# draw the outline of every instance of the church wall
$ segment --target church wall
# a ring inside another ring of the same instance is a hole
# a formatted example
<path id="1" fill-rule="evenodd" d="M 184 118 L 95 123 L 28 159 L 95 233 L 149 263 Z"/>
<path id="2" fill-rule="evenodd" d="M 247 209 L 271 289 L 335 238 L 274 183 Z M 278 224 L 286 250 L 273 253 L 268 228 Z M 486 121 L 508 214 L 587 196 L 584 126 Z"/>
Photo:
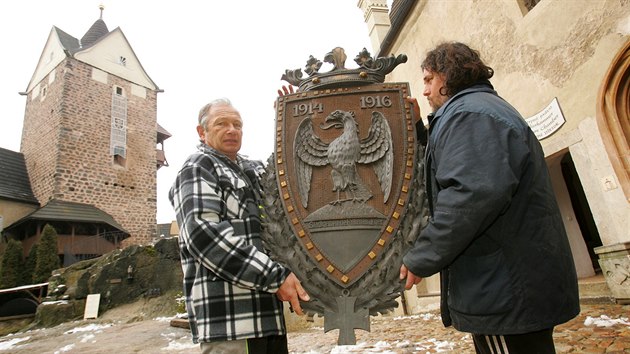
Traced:
<path id="1" fill-rule="evenodd" d="M 541 141 L 547 157 L 570 153 L 578 174 L 603 245 L 630 241 L 630 204 L 617 184 L 603 184 L 610 178 L 616 182 L 609 158 L 604 149 L 600 132 L 595 122 L 597 95 L 611 60 L 630 38 L 630 2 L 611 0 L 592 1 L 586 0 L 541 0 L 531 11 L 523 13 L 517 0 L 459 1 L 419 0 L 415 3 L 402 28 L 387 54 L 406 54 L 410 59 L 387 76 L 387 81 L 410 82 L 411 94 L 418 98 L 424 116 L 431 111 L 422 94 L 423 86 L 420 64 L 427 51 L 442 41 L 461 41 L 479 50 L 483 60 L 496 71 L 491 81 L 500 95 L 517 108 L 526 118 L 543 110 L 556 97 L 566 121 L 558 131 Z M 431 292 L 440 288 L 426 290 Z"/>

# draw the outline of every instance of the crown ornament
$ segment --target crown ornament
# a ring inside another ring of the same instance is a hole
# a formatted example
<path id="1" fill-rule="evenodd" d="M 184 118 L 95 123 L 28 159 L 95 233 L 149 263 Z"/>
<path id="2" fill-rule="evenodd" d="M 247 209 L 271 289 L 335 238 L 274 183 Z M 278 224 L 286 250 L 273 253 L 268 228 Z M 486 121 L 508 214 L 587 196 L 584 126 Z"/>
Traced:
<path id="1" fill-rule="evenodd" d="M 306 91 L 318 89 L 359 86 L 376 83 L 383 83 L 386 75 L 393 71 L 398 65 L 407 61 L 407 56 L 403 54 L 397 56 L 381 57 L 374 59 L 369 52 L 365 48 L 356 56 L 354 60 L 360 67 L 353 69 L 344 68 L 347 57 L 342 47 L 337 47 L 325 55 L 324 62 L 332 64 L 333 68 L 330 71 L 321 73 L 318 71 L 324 63 L 311 55 L 306 63 L 304 70 L 309 77 L 302 79 L 303 74 L 302 69 L 286 70 L 281 79 L 293 85 L 298 87 L 298 91 Z"/>

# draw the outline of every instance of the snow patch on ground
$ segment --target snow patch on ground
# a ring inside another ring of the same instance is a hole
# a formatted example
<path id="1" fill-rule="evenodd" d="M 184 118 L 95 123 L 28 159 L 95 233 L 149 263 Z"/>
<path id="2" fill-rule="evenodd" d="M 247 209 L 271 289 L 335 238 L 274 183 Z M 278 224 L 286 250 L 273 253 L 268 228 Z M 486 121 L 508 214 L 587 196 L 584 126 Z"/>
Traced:
<path id="1" fill-rule="evenodd" d="M 75 347 L 75 344 L 70 344 L 68 345 L 67 345 L 54 352 L 54 354 L 58 354 L 70 351 L 71 350 Z"/>
<path id="2" fill-rule="evenodd" d="M 169 322 L 174 318 L 172 317 L 158 317 L 153 319 L 156 321 L 161 322 Z"/>
<path id="3" fill-rule="evenodd" d="M 609 327 L 617 325 L 623 325 L 630 326 L 630 323 L 626 317 L 621 317 L 617 319 L 613 319 L 606 315 L 600 315 L 600 317 L 596 318 L 589 316 L 585 319 L 584 324 L 586 326 Z"/>
<path id="4" fill-rule="evenodd" d="M 66 334 L 71 334 L 81 332 L 94 332 L 98 333 L 103 329 L 108 328 L 112 326 L 111 324 L 100 325 L 96 324 L 89 324 L 89 325 L 81 327 L 77 327 L 67 331 L 63 333 Z"/>
<path id="5" fill-rule="evenodd" d="M 186 349 L 199 349 L 199 344 L 193 344 L 191 336 L 185 336 L 175 339 L 172 338 L 177 335 L 175 333 L 165 334 L 160 334 L 168 339 L 168 345 L 160 349 L 163 351 L 180 351 Z"/>
<path id="6" fill-rule="evenodd" d="M 86 343 L 90 341 L 92 342 L 90 343 L 96 343 L 96 340 L 94 340 L 95 336 L 94 334 L 85 334 L 80 336 L 80 342 L 82 343 Z"/>
<path id="7" fill-rule="evenodd" d="M 26 341 L 30 339 L 30 337 L 26 337 L 22 338 L 16 338 L 5 341 L 0 342 L 0 351 L 7 350 L 14 348 L 15 346 L 21 342 Z"/>
<path id="8" fill-rule="evenodd" d="M 402 316 L 394 317 L 393 320 L 398 320 L 417 319 L 421 319 L 426 321 L 433 320 L 441 320 L 441 317 L 435 314 L 429 313 L 424 313 L 422 314 L 406 316 Z"/>

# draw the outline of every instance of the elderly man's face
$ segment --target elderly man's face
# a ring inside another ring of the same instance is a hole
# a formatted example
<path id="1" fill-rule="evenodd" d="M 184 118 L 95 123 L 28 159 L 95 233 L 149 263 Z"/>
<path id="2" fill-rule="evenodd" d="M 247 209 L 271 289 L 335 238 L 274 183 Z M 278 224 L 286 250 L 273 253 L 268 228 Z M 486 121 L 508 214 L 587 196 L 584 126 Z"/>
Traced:
<path id="1" fill-rule="evenodd" d="M 200 139 L 207 145 L 226 155 L 232 160 L 236 160 L 237 154 L 241 147 L 242 135 L 242 129 L 243 123 L 239 113 L 236 109 L 228 105 L 219 105 L 217 106 L 212 106 L 208 114 L 205 127 L 198 126 L 197 128 Z"/>

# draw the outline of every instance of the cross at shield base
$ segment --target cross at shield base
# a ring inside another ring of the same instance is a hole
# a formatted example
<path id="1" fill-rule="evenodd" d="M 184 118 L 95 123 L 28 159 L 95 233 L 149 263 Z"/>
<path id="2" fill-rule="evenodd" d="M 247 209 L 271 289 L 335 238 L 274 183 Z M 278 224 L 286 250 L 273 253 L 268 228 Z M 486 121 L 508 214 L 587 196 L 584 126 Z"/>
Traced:
<path id="1" fill-rule="evenodd" d="M 356 337 L 353 329 L 361 329 L 370 332 L 369 310 L 366 308 L 361 308 L 355 311 L 355 307 L 356 297 L 348 296 L 341 296 L 336 298 L 337 307 L 337 311 L 326 310 L 324 314 L 324 333 L 334 329 L 339 329 L 338 345 L 352 345 L 356 344 Z"/>

